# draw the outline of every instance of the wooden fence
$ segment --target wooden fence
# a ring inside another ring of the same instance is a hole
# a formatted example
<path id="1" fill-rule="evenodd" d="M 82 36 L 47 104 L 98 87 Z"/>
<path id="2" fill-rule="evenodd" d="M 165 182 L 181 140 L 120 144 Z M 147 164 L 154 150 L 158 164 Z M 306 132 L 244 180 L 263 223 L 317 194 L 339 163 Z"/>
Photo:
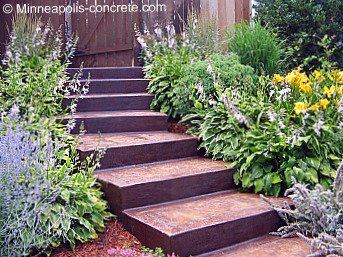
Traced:
<path id="1" fill-rule="evenodd" d="M 188 10 L 191 8 L 202 14 L 210 14 L 215 16 L 218 20 L 219 27 L 222 28 L 234 23 L 242 19 L 249 19 L 250 15 L 250 0 L 5 0 L 7 4 L 11 4 L 14 8 L 18 5 L 35 6 L 60 6 L 78 8 L 82 5 L 86 7 L 100 5 L 100 6 L 111 5 L 137 5 L 141 11 L 134 12 L 112 12 L 108 11 L 96 12 L 87 11 L 58 14 L 40 14 L 44 21 L 50 20 L 55 28 L 61 27 L 67 34 L 76 33 L 79 37 L 77 52 L 77 56 L 74 63 L 77 65 L 84 61 L 84 66 L 91 67 L 111 66 L 112 67 L 137 65 L 137 59 L 139 52 L 139 47 L 135 39 L 134 32 L 134 25 L 138 24 L 141 29 L 145 23 L 150 29 L 158 22 L 162 22 L 168 20 L 172 20 L 177 28 L 181 28 L 181 19 L 186 19 Z M 10 26 L 13 15 L 2 13 L 0 15 L 0 53 L 4 52 L 4 47 L 5 43 L 8 39 L 8 33 L 7 26 Z M 142 11 L 143 6 L 161 7 L 158 11 Z M 1 12 L 4 4 L 0 4 Z"/>

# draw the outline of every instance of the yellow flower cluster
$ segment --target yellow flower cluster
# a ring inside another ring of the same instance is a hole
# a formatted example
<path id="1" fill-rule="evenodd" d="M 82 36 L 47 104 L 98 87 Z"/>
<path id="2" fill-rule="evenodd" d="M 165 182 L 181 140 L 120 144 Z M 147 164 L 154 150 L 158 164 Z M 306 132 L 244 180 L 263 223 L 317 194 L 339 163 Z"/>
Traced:
<path id="1" fill-rule="evenodd" d="M 308 111 L 317 111 L 320 109 L 326 110 L 331 100 L 337 103 L 337 100 L 335 100 L 335 96 L 343 94 L 343 71 L 336 70 L 329 74 L 325 74 L 321 71 L 317 71 L 312 72 L 309 77 L 305 72 L 302 72 L 301 68 L 297 68 L 289 73 L 285 76 L 281 76 L 280 74 L 275 74 L 273 78 L 274 85 L 282 84 L 286 83 L 291 86 L 298 91 L 306 93 L 312 98 L 312 94 L 314 90 L 322 96 L 318 103 L 312 104 L 308 103 L 305 101 L 300 101 L 295 103 L 294 109 L 296 114 L 306 113 Z M 312 101 L 308 99 L 310 103 Z"/>
<path id="2" fill-rule="evenodd" d="M 318 103 L 313 105 L 309 107 L 307 106 L 309 105 L 304 102 L 299 102 L 295 103 L 295 105 L 294 109 L 296 114 L 298 115 L 302 113 L 306 113 L 309 110 L 313 111 L 317 111 L 321 108 L 323 108 L 323 110 L 326 110 L 328 105 L 330 102 L 327 98 L 319 100 L 319 105 Z"/>

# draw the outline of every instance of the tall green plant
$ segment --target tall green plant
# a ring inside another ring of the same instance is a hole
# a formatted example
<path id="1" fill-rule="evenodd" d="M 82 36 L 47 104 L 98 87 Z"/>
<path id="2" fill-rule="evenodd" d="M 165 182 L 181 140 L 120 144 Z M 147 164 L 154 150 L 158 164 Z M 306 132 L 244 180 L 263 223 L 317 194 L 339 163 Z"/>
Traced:
<path id="1" fill-rule="evenodd" d="M 283 66 L 285 58 L 285 50 L 283 44 L 276 36 L 272 30 L 264 27 L 259 22 L 252 24 L 242 23 L 236 26 L 234 34 L 230 32 L 227 33 L 228 42 L 229 46 L 229 50 L 237 54 L 241 59 L 242 64 L 249 65 L 255 69 L 258 74 L 271 75 L 280 71 Z"/>

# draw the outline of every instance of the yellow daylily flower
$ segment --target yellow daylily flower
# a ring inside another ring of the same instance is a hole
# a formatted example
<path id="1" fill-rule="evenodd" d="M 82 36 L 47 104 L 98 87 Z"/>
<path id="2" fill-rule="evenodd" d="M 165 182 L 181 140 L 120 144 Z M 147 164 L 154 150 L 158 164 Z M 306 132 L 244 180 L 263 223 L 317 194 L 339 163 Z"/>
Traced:
<path id="1" fill-rule="evenodd" d="M 303 102 L 297 102 L 296 104 L 295 102 L 295 107 L 294 109 L 297 115 L 299 115 L 301 113 L 305 113 L 306 111 L 306 104 Z"/>
<path id="2" fill-rule="evenodd" d="M 321 99 L 319 102 L 320 106 L 325 110 L 327 109 L 327 107 L 330 102 L 331 101 L 329 101 L 326 99 Z"/>
<path id="3" fill-rule="evenodd" d="M 328 76 L 331 81 L 341 81 L 339 80 L 343 79 L 343 73 L 337 70 L 335 70 L 333 74 L 333 77 L 330 73 Z"/>
<path id="4" fill-rule="evenodd" d="M 304 92 L 308 93 L 312 92 L 312 88 L 310 84 L 311 83 L 307 83 L 305 84 L 301 84 L 300 86 L 300 90 L 304 91 Z"/>
<path id="5" fill-rule="evenodd" d="M 312 74 L 315 80 L 321 82 L 325 80 L 325 76 L 319 71 L 315 70 Z"/>
<path id="6" fill-rule="evenodd" d="M 324 94 L 326 94 L 330 99 L 331 97 L 335 91 L 336 89 L 336 87 L 335 86 L 331 86 L 329 89 L 327 86 L 324 88 Z"/>
<path id="7" fill-rule="evenodd" d="M 338 86 L 340 87 L 336 87 L 336 90 L 338 94 L 342 94 L 343 92 L 343 86 Z M 342 83 L 343 85 L 343 80 Z"/>
<path id="8" fill-rule="evenodd" d="M 313 105 L 308 109 L 311 110 L 315 111 L 319 110 L 320 106 L 319 104 L 315 104 Z"/>
<path id="9" fill-rule="evenodd" d="M 274 84 L 283 83 L 285 80 L 286 79 L 282 76 L 278 74 L 276 74 L 273 76 L 273 80 Z"/>

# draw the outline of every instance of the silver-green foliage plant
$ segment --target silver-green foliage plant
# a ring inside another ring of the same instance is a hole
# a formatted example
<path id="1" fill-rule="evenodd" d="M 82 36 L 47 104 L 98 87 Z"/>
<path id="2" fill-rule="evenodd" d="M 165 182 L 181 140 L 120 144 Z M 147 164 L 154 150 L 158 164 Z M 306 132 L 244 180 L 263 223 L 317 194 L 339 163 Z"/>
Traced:
<path id="1" fill-rule="evenodd" d="M 77 154 L 77 145 L 71 145 L 62 139 L 56 138 L 52 140 L 51 132 L 43 128 L 37 133 L 33 134 L 28 131 L 26 121 L 22 121 L 11 114 L 10 123 L 1 122 L 0 149 L 0 256 L 27 256 L 34 253 L 44 252 L 49 254 L 53 247 L 57 247 L 62 243 L 68 243 L 73 249 L 77 241 L 85 242 L 97 238 L 97 232 L 102 232 L 105 226 L 104 221 L 113 216 L 105 210 L 108 208 L 106 201 L 102 200 L 102 194 L 96 181 L 91 175 L 95 168 L 99 167 L 99 160 L 104 152 L 101 151 L 81 162 Z"/>
<path id="2" fill-rule="evenodd" d="M 343 163 L 338 169 L 334 184 L 332 189 L 328 190 L 319 184 L 312 190 L 305 185 L 299 183 L 293 178 L 293 187 L 287 190 L 285 195 L 291 198 L 293 207 L 288 202 L 284 202 L 284 206 L 280 207 L 271 203 L 282 218 L 286 221 L 287 225 L 282 227 L 274 234 L 284 237 L 289 237 L 298 236 L 304 239 L 311 244 L 312 253 L 311 257 L 318 256 L 343 256 Z"/>

